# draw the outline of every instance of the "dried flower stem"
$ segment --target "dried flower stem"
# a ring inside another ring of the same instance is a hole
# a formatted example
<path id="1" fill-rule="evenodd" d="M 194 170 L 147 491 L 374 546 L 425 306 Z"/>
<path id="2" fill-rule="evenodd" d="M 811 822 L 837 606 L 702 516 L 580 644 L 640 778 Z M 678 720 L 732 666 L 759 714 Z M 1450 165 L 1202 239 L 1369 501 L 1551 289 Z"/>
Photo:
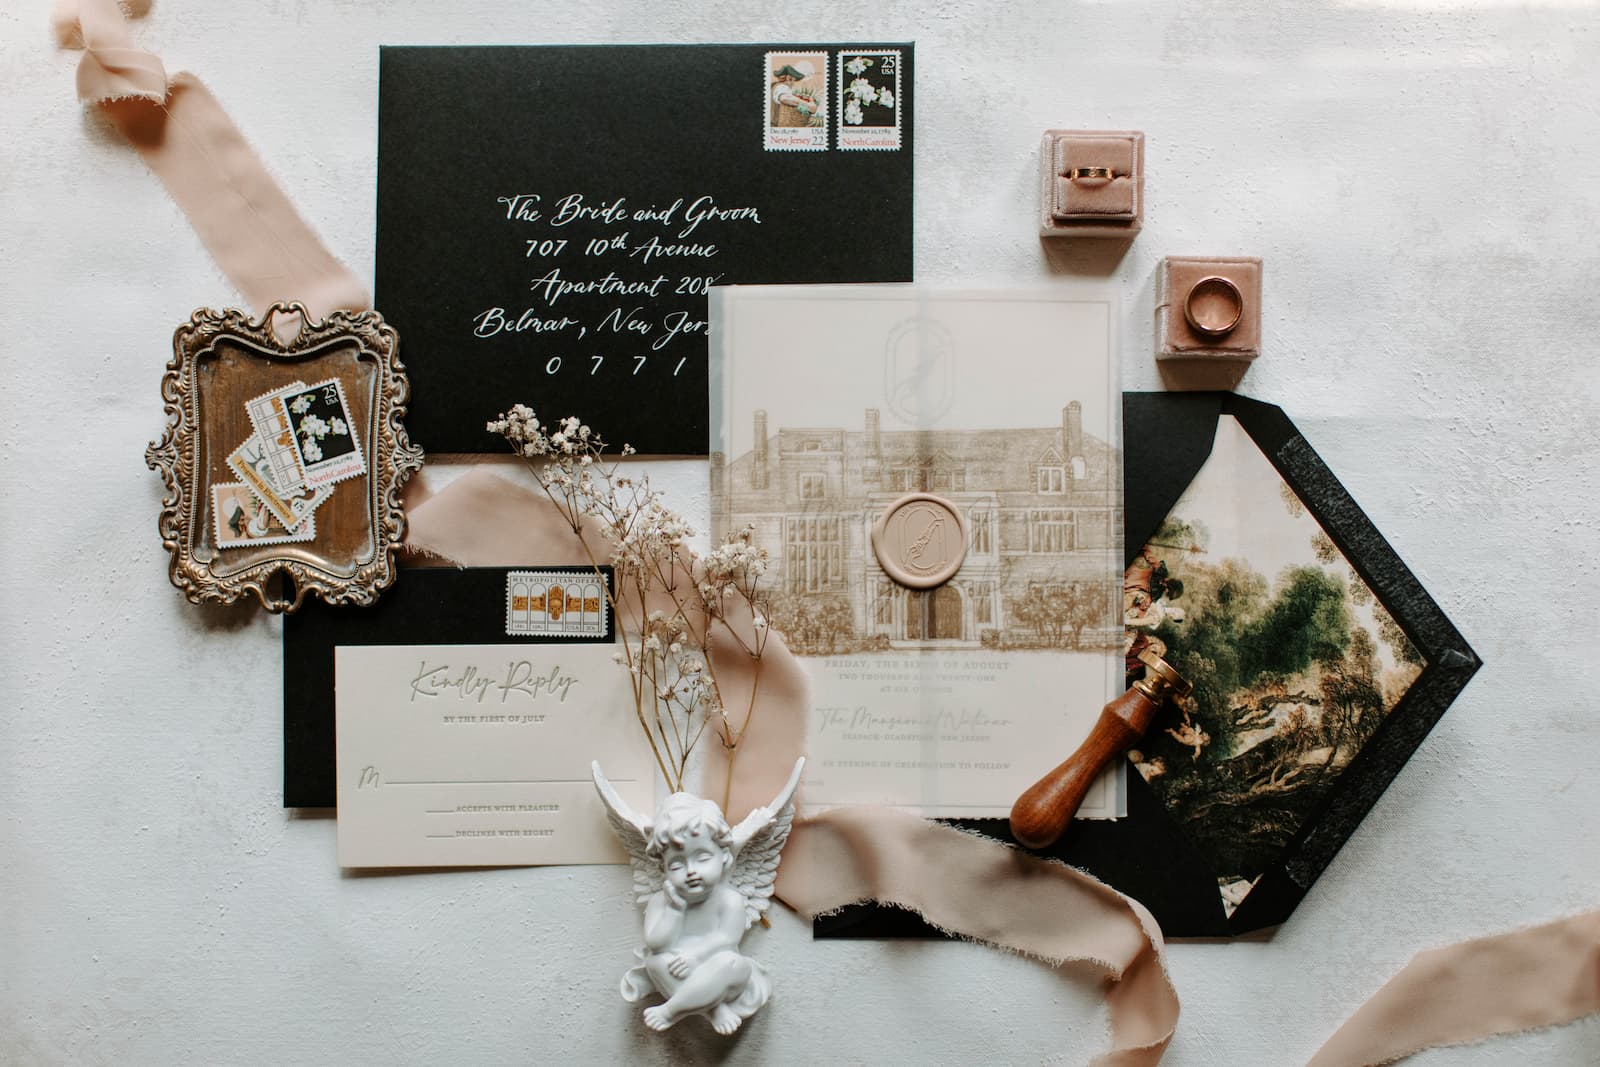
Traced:
<path id="1" fill-rule="evenodd" d="M 590 520 L 610 540 L 614 585 L 607 584 L 606 597 L 621 630 L 623 601 L 632 607 L 633 630 L 624 630 L 616 658 L 631 674 L 636 716 L 668 785 L 681 792 L 690 755 L 707 729 L 713 727 L 731 763 L 753 717 L 767 635 L 767 598 L 759 583 L 769 564 L 766 551 L 752 544 L 753 526 L 733 534 L 700 560 L 686 546 L 694 531 L 650 486 L 648 475 L 633 476 L 603 455 L 607 444 L 574 416 L 545 427 L 528 407 L 518 404 L 487 425 L 505 437 L 514 452 L 524 460 L 579 541 L 598 576 L 603 567 L 585 531 Z M 737 728 L 728 716 L 712 653 L 713 633 L 719 626 L 755 665 L 755 677 L 744 717 Z M 749 609 L 748 636 L 728 619 L 730 602 Z M 635 452 L 625 444 L 622 458 Z"/>

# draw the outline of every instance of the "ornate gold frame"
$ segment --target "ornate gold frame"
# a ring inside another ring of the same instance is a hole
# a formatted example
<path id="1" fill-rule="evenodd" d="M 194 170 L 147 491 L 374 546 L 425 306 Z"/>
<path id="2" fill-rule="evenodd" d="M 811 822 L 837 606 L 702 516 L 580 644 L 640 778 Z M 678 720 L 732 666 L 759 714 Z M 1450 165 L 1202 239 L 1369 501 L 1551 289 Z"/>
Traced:
<path id="1" fill-rule="evenodd" d="M 174 354 L 160 385 L 168 423 L 162 438 L 147 448 L 146 463 L 163 476 L 168 490 L 157 525 L 171 557 L 170 579 L 192 603 L 231 603 L 252 592 L 268 612 L 294 612 L 310 592 L 331 603 L 369 604 L 395 580 L 394 552 L 404 537 L 405 519 L 399 497 L 405 479 L 422 465 L 422 451 L 410 443 L 402 422 L 411 388 L 397 355 L 398 335 L 376 312 L 336 311 L 316 322 L 299 302 L 274 304 L 256 321 L 239 309 L 200 309 L 174 333 Z M 367 473 L 340 483 L 318 511 L 317 536 L 305 543 L 217 548 L 211 516 L 211 485 L 234 480 L 225 458 L 250 432 L 242 407 L 248 399 L 307 375 L 340 378 L 367 460 Z M 297 318 L 300 326 L 290 336 L 284 328 Z"/>

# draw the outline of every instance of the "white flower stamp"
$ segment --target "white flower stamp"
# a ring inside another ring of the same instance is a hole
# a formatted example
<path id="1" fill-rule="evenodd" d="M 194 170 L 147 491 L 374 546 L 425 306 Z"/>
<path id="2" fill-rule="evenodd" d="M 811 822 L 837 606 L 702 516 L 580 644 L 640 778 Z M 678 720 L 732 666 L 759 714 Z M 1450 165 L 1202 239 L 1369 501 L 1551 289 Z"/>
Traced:
<path id="1" fill-rule="evenodd" d="M 211 490 L 211 498 L 215 544 L 218 549 L 230 549 L 256 545 L 271 545 L 312 541 L 315 537 L 315 515 L 309 514 L 296 526 L 286 526 L 245 483 L 215 483 Z"/>
<path id="2" fill-rule="evenodd" d="M 828 54 L 824 52 L 791 52 L 775 51 L 765 53 L 763 77 L 764 148 L 775 151 L 824 151 L 828 149 Z"/>
<path id="3" fill-rule="evenodd" d="M 330 378 L 309 386 L 281 391 L 277 396 L 287 412 L 291 433 L 291 442 L 296 451 L 306 485 L 314 488 L 365 474 L 367 470 L 340 379 Z"/>
<path id="4" fill-rule="evenodd" d="M 836 99 L 839 103 L 838 146 L 841 150 L 898 150 L 901 146 L 903 99 L 901 52 L 895 50 L 877 51 L 841 51 L 835 56 L 838 73 Z"/>

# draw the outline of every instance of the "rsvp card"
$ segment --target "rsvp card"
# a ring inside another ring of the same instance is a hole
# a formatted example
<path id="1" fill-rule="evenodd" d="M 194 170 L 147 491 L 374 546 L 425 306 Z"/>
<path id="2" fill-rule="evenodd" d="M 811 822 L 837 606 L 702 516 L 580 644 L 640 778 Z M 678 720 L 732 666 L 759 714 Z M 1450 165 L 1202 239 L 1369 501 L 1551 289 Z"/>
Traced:
<path id="1" fill-rule="evenodd" d="M 639 811 L 652 808 L 654 763 L 636 718 L 628 673 L 612 660 L 614 644 L 339 646 L 335 653 L 337 741 L 338 857 L 343 867 L 411 867 L 623 863 L 627 858 L 610 829 L 590 776 L 590 761 L 598 759 L 621 795 Z"/>

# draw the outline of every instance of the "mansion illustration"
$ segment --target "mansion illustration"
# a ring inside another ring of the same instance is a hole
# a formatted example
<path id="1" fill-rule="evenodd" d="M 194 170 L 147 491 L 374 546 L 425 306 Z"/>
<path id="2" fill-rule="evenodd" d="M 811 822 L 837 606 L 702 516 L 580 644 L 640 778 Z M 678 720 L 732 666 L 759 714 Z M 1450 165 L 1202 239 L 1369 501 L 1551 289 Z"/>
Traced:
<path id="1" fill-rule="evenodd" d="M 1120 578 L 1121 533 L 1110 479 L 1120 477 L 1112 448 L 1082 430 L 1081 404 L 1073 402 L 1064 407 L 1060 426 L 1028 429 L 882 432 L 878 409 L 866 409 L 862 430 L 781 428 L 769 434 L 766 411 L 754 411 L 754 446 L 730 463 L 721 453 L 712 455 L 713 538 L 753 523 L 756 541 L 772 553 L 767 585 L 772 592 L 774 621 L 798 653 L 821 654 L 869 649 L 936 647 L 1105 647 L 1120 639 Z M 927 592 L 908 590 L 885 575 L 871 548 L 871 526 L 891 503 L 913 491 L 937 494 L 960 508 L 968 526 L 966 558 L 954 579 Z"/>

